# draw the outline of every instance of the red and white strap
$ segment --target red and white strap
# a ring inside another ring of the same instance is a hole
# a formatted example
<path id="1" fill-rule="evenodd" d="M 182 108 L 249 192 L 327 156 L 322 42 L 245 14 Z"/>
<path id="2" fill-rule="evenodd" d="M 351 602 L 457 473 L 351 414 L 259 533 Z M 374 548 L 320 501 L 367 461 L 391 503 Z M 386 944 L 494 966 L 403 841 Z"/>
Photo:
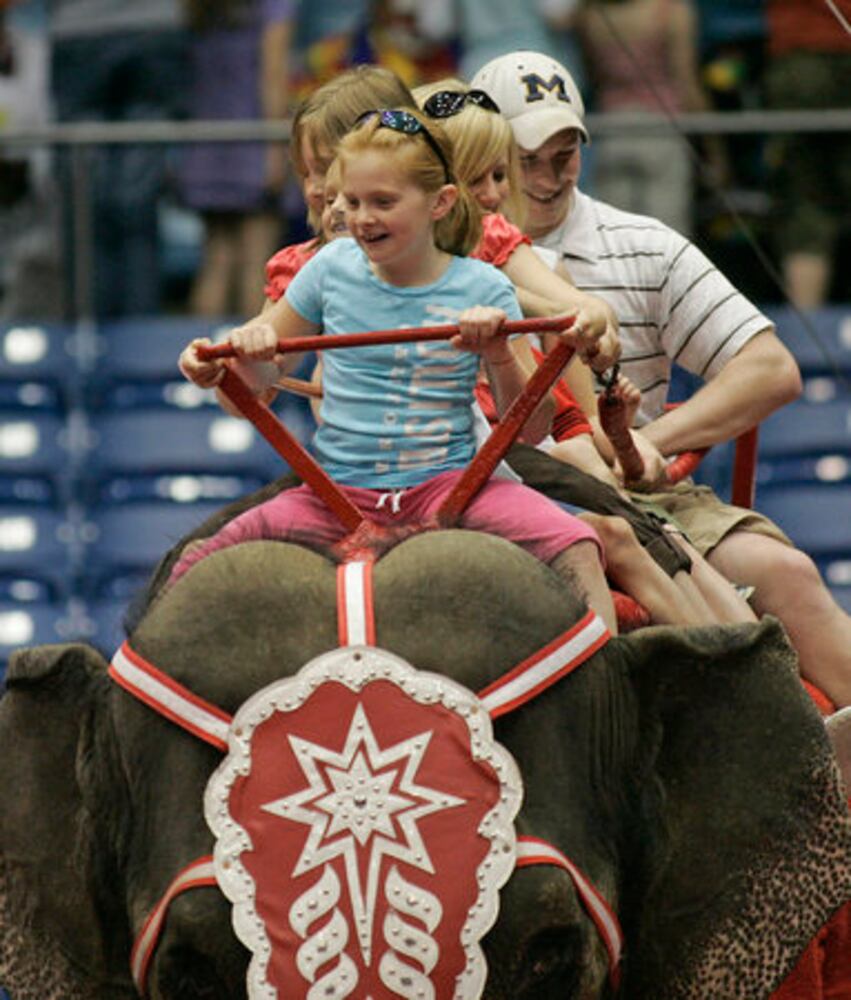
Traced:
<path id="1" fill-rule="evenodd" d="M 590 610 L 575 625 L 478 693 L 478 695 L 493 719 L 516 709 L 554 684 L 582 664 L 611 638 L 611 634 L 600 617 Z"/>
<path id="2" fill-rule="evenodd" d="M 617 917 L 600 893 L 574 863 L 555 847 L 537 838 L 529 836 L 519 836 L 517 840 L 517 868 L 538 864 L 551 864 L 559 866 L 568 872 L 582 902 L 600 934 L 608 953 L 610 976 L 613 987 L 617 988 L 620 972 L 620 961 L 623 949 L 623 934 Z"/>
<path id="3" fill-rule="evenodd" d="M 212 855 L 208 855 L 198 859 L 180 872 L 172 882 L 156 907 L 152 910 L 135 941 L 131 956 L 131 971 L 134 982 L 140 995 L 145 997 L 145 985 L 149 963 L 153 955 L 170 904 L 174 898 L 189 889 L 204 886 L 217 886 Z"/>
<path id="4" fill-rule="evenodd" d="M 134 696 L 159 713 L 199 738 L 226 752 L 228 747 L 227 739 L 232 717 L 214 705 L 202 699 L 150 663 L 132 649 L 126 640 L 112 658 L 109 670 L 110 677 Z"/>
<path id="5" fill-rule="evenodd" d="M 368 561 L 353 561 L 341 564 L 337 569 L 338 634 L 340 647 L 354 645 L 375 645 L 375 630 L 372 577 L 373 563 Z"/>
<path id="6" fill-rule="evenodd" d="M 125 642 L 114 656 L 108 672 L 114 681 L 147 705 L 197 737 L 225 752 L 232 716 L 197 696 L 147 661 Z M 588 612 L 578 623 L 479 694 L 493 718 L 513 710 L 553 684 L 584 662 L 611 637 L 598 615 Z M 555 848 L 535 838 L 522 837 L 518 839 L 517 867 L 534 864 L 556 864 L 568 871 L 583 902 L 603 938 L 609 956 L 612 981 L 616 983 L 623 938 L 615 915 L 580 870 Z M 337 578 L 339 645 L 375 645 L 371 562 L 354 561 L 339 566 Z M 133 978 L 142 996 L 148 967 L 171 901 L 185 890 L 198 886 L 217 884 L 211 856 L 202 857 L 181 871 L 147 919 L 134 945 L 131 957 Z"/>

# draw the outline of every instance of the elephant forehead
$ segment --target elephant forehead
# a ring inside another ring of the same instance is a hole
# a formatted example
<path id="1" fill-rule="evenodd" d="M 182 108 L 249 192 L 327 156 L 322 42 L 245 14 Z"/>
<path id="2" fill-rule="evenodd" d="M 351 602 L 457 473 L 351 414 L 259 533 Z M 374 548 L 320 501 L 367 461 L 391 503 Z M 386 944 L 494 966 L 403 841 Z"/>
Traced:
<path id="1" fill-rule="evenodd" d="M 332 563 L 316 553 L 292 544 L 268 541 L 246 543 L 211 554 L 156 599 L 130 638 L 132 647 L 150 663 L 203 698 L 232 713 L 250 693 L 278 678 L 296 673 L 303 663 L 336 645 L 336 571 Z"/>
<path id="2" fill-rule="evenodd" d="M 203 560 L 153 604 L 132 636 L 132 646 L 146 659 L 200 696 L 232 713 L 252 692 L 277 679 L 295 674 L 305 663 L 338 645 L 337 566 L 320 554 L 289 543 L 266 541 L 247 543 L 217 552 Z M 548 568 L 510 543 L 482 533 L 449 530 L 417 536 L 397 546 L 375 564 L 373 574 L 377 645 L 397 654 L 414 666 L 446 674 L 476 690 L 535 651 L 576 622 L 584 609 L 579 600 Z"/>

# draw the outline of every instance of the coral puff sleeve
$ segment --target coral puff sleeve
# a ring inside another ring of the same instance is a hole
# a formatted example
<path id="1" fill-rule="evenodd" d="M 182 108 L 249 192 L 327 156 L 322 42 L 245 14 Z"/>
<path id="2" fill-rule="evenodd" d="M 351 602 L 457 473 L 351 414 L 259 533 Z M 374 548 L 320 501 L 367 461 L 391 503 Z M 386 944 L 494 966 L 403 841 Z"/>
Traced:
<path id="1" fill-rule="evenodd" d="M 283 296 L 291 281 L 308 260 L 313 257 L 319 248 L 315 238 L 302 243 L 286 246 L 273 255 L 266 264 L 265 268 L 266 280 L 264 287 L 264 293 L 267 299 L 276 302 Z"/>
<path id="2" fill-rule="evenodd" d="M 531 245 L 531 240 L 516 226 L 499 214 L 489 213 L 482 218 L 482 236 L 471 256 L 500 268 L 504 266 L 518 246 L 525 243 Z"/>

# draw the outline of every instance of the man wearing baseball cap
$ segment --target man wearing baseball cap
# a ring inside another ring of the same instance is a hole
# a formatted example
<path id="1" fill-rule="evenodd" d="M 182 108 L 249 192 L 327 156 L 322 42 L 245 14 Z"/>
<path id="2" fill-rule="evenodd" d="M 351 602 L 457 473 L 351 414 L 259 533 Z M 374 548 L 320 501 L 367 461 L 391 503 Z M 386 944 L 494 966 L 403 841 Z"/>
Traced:
<path id="1" fill-rule="evenodd" d="M 623 371 L 643 393 L 634 437 L 659 485 L 648 499 L 666 508 L 685 529 L 695 547 L 731 582 L 756 588 L 751 602 L 758 614 L 772 613 L 782 621 L 798 654 L 802 673 L 841 707 L 851 705 L 851 619 L 835 604 L 810 557 L 796 549 L 774 524 L 756 512 L 727 505 L 708 489 L 685 482 L 672 487 L 663 485 L 665 459 L 680 452 L 726 441 L 759 422 L 800 393 L 801 385 L 797 364 L 775 334 L 772 323 L 730 283 L 689 240 L 654 218 L 623 212 L 578 190 L 582 143 L 589 141 L 581 96 L 569 73 L 558 61 L 537 52 L 515 51 L 492 60 L 475 73 L 470 85 L 490 94 L 510 123 L 519 148 L 527 213 L 526 231 L 551 266 L 565 269 L 578 288 L 607 300 L 619 317 Z M 673 411 L 664 411 L 673 362 L 705 380 L 699 392 Z"/>

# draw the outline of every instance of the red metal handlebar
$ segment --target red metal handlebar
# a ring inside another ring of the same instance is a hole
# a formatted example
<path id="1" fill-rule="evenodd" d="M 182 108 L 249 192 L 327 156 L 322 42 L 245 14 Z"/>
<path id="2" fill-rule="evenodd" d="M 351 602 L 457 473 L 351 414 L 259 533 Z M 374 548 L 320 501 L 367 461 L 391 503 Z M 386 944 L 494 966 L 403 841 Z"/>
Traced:
<path id="1" fill-rule="evenodd" d="M 371 538 L 379 534 L 379 529 L 366 520 L 348 498 L 264 404 L 260 403 L 235 371 L 228 369 L 219 387 L 301 477 L 324 500 L 351 534 L 341 545 L 341 552 L 362 545 L 368 549 Z M 471 499 L 479 492 L 536 406 L 572 355 L 573 346 L 562 341 L 532 376 L 522 393 L 516 398 L 503 419 L 460 478 L 437 512 L 437 521 L 442 527 L 454 524 Z M 316 341 L 321 348 L 410 341 L 447 339 L 459 331 L 456 325 L 443 325 L 438 327 L 307 338 L 293 338 L 283 344 L 287 351 L 312 350 Z M 514 333 L 559 331 L 569 328 L 573 318 L 561 318 L 515 321 L 503 324 L 501 332 L 507 335 Z M 198 348 L 200 358 L 234 356 L 230 344 Z"/>
<path id="2" fill-rule="evenodd" d="M 710 448 L 700 448 L 681 453 L 675 458 L 669 462 L 666 468 L 666 478 L 669 484 L 675 484 L 692 475 L 696 470 L 702 460 L 708 452 Z"/>
<path id="3" fill-rule="evenodd" d="M 434 326 L 354 333 L 325 336 L 297 337 L 279 341 L 277 347 L 279 353 L 301 352 L 419 341 L 447 340 L 461 332 L 457 324 L 444 324 Z M 563 316 L 506 321 L 499 330 L 499 335 L 552 332 L 561 332 L 571 327 L 574 317 Z M 230 342 L 216 345 L 205 345 L 197 347 L 197 355 L 201 361 L 235 357 L 236 353 Z"/>

